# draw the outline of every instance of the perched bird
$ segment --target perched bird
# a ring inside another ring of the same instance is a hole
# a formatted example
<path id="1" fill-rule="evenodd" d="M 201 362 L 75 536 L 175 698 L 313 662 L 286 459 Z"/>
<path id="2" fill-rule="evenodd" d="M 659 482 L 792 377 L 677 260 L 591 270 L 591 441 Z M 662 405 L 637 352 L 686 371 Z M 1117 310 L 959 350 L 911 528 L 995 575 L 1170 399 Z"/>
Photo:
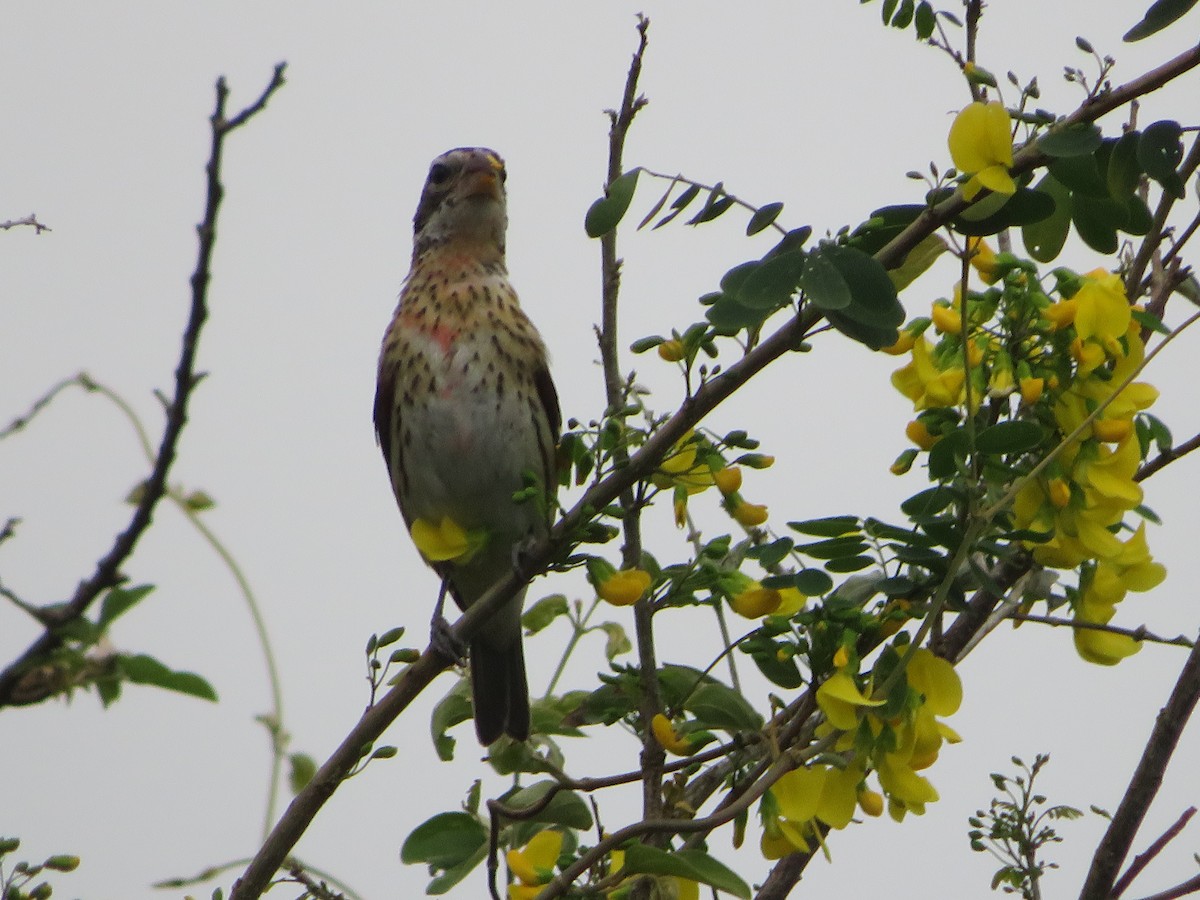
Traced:
<path id="1" fill-rule="evenodd" d="M 462 537 L 462 552 L 424 553 L 461 609 L 467 609 L 511 569 L 523 544 L 548 532 L 551 500 L 556 486 L 554 454 L 562 420 L 543 341 L 521 309 L 505 263 L 506 206 L 504 162 L 498 154 L 485 148 L 457 148 L 440 155 L 432 163 L 415 216 L 412 264 L 382 344 L 374 409 L 376 431 L 400 510 L 419 547 L 422 530 Z M 521 741 L 529 736 L 530 710 L 521 636 L 522 592 L 497 612 L 470 643 L 470 665 L 476 733 L 485 747 L 504 734 Z M 446 631 L 439 598 L 434 620 L 434 635 Z"/>

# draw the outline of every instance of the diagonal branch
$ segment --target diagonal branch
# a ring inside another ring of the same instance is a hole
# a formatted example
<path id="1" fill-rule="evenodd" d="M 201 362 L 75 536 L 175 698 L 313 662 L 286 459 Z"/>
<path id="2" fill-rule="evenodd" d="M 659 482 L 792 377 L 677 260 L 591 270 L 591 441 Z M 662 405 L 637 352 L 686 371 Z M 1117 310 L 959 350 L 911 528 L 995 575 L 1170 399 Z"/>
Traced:
<path id="1" fill-rule="evenodd" d="M 824 316 L 806 308 L 780 325 L 778 329 L 719 375 L 703 383 L 657 431 L 629 458 L 629 463 L 590 488 L 556 524 L 548 537 L 527 548 L 520 571 L 514 569 L 483 594 L 455 623 L 452 634 L 466 644 L 485 622 L 533 578 L 564 556 L 581 529 L 594 515 L 639 481 L 648 478 L 674 445 L 703 419 L 771 363 L 797 348 Z M 449 663 L 428 648 L 391 690 L 354 725 L 343 742 L 291 804 L 240 879 L 234 884 L 230 900 L 251 900 L 260 896 L 295 844 L 361 754 L 363 747 L 373 742 Z M 1064 120 L 1064 124 L 1090 122 L 1144 94 L 1152 92 L 1200 64 L 1200 44 L 1146 74 L 1085 104 Z M 874 256 L 886 269 L 896 268 L 911 250 L 969 205 L 958 193 L 927 211 Z M 1032 145 L 1017 153 L 1014 173 L 1029 171 L 1045 163 L 1046 157 Z M 704 830 L 710 823 L 678 830 Z M 635 833 L 624 829 L 622 840 Z M 636 835 L 655 831 L 651 828 Z"/>
<path id="2" fill-rule="evenodd" d="M 217 217 L 223 193 L 220 169 L 226 135 L 264 107 L 270 96 L 283 85 L 284 63 L 276 67 L 271 82 L 256 102 L 231 120 L 224 118 L 228 93 L 223 78 L 217 82 L 215 110 L 211 118 L 211 148 L 206 170 L 207 190 L 204 217 L 198 227 L 199 245 L 196 267 L 191 277 L 191 304 L 175 375 L 174 396 L 166 406 L 166 422 L 155 460 L 129 524 L 116 538 L 108 552 L 99 560 L 93 573 L 79 584 L 73 596 L 59 611 L 54 625 L 49 627 L 12 663 L 0 672 L 0 706 L 17 704 L 15 690 L 24 672 L 61 646 L 60 626 L 82 617 L 101 593 L 122 581 L 121 568 L 132 554 L 139 539 L 150 525 L 155 507 L 165 494 L 168 472 L 175 459 L 180 435 L 186 423 L 188 402 L 200 378 L 194 369 L 200 332 L 207 316 L 207 294 L 216 234 Z"/>
<path id="3" fill-rule="evenodd" d="M 1166 705 L 1161 709 L 1140 761 L 1104 836 L 1096 850 L 1080 899 L 1085 900 L 1109 897 L 1120 867 L 1161 784 L 1164 773 L 1188 720 L 1200 698 L 1200 642 L 1189 654 Z"/>

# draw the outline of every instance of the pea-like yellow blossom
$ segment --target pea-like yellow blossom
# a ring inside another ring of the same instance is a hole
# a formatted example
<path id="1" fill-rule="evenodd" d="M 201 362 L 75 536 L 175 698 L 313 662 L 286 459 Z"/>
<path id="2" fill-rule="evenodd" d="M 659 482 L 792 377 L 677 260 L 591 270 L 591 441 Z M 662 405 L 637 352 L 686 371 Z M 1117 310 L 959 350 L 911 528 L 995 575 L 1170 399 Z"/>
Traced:
<path id="1" fill-rule="evenodd" d="M 735 612 L 744 617 L 751 619 L 757 619 L 775 613 L 779 608 L 782 602 L 782 594 L 778 589 L 764 588 L 757 582 L 753 582 L 751 586 L 731 598 L 731 605 Z"/>
<path id="2" fill-rule="evenodd" d="M 768 518 L 768 509 L 765 505 L 748 503 L 740 500 L 732 509 L 731 514 L 735 521 L 745 527 L 754 527 L 764 524 Z"/>
<path id="3" fill-rule="evenodd" d="M 545 830 L 536 834 L 522 850 L 512 849 L 507 852 L 508 867 L 517 880 L 509 888 L 509 900 L 526 900 L 537 895 L 551 879 L 563 845 L 563 834 L 555 830 Z"/>
<path id="4" fill-rule="evenodd" d="M 714 473 L 714 480 L 720 492 L 727 496 L 735 493 L 740 490 L 743 480 L 741 468 L 735 466 L 730 466 L 719 470 Z"/>
<path id="5" fill-rule="evenodd" d="M 678 756 L 687 756 L 695 752 L 690 742 L 675 730 L 670 720 L 663 713 L 658 713 L 653 717 L 651 725 L 654 736 L 658 743 L 667 751 Z"/>
<path id="6" fill-rule="evenodd" d="M 597 594 L 602 600 L 617 606 L 629 606 L 641 599 L 652 582 L 651 574 L 643 570 L 635 568 L 617 571 L 596 586 Z"/>
<path id="7" fill-rule="evenodd" d="M 984 103 L 976 101 L 964 108 L 956 117 L 951 127 L 948 140 L 949 149 L 955 165 L 960 171 L 971 176 L 962 189 L 964 198 L 971 200 L 984 188 L 1003 194 L 1015 194 L 1016 185 L 1008 171 L 1013 164 L 1012 123 L 1005 106 L 997 102 Z"/>

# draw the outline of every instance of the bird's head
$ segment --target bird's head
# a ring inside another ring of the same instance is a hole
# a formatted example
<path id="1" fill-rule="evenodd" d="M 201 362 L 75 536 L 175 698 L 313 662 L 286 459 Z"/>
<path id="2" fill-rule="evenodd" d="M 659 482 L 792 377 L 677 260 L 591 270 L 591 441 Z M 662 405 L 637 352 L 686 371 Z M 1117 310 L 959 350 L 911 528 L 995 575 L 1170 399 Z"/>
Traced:
<path id="1" fill-rule="evenodd" d="M 505 189 L 506 172 L 503 159 L 494 151 L 484 148 L 456 148 L 440 155 L 431 164 L 414 220 L 415 254 L 442 244 L 462 242 L 484 244 L 495 248 L 503 256 L 507 223 Z"/>

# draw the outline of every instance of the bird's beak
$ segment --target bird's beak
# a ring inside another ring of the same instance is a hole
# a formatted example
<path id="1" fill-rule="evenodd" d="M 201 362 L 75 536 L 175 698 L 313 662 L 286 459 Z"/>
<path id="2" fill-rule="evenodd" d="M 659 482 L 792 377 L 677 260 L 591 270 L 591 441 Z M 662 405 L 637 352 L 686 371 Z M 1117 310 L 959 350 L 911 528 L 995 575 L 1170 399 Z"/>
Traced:
<path id="1" fill-rule="evenodd" d="M 503 199 L 501 184 L 499 179 L 500 163 L 489 159 L 469 167 L 464 173 L 463 178 L 464 192 L 466 197 L 488 197 L 498 200 Z"/>

